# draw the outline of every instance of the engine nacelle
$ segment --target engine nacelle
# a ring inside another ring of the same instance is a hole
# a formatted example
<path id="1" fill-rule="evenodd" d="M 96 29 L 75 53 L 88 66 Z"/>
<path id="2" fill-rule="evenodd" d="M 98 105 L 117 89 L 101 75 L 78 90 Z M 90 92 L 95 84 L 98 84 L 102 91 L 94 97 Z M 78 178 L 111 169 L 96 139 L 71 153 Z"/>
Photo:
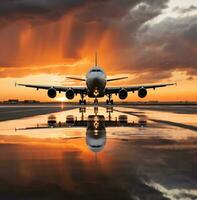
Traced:
<path id="1" fill-rule="evenodd" d="M 68 89 L 65 94 L 66 98 L 71 100 L 72 99 L 74 98 L 74 91 L 72 89 Z"/>
<path id="2" fill-rule="evenodd" d="M 142 87 L 143 88 L 140 88 L 138 92 L 138 96 L 141 98 L 143 98 L 147 96 L 147 90 L 146 89 Z"/>
<path id="3" fill-rule="evenodd" d="M 55 98 L 57 94 L 56 89 L 52 87 L 50 88 L 49 88 L 47 93 L 50 98 Z"/>
<path id="4" fill-rule="evenodd" d="M 121 89 L 118 94 L 120 99 L 122 99 L 122 100 L 127 98 L 128 95 L 128 91 L 125 89 Z"/>

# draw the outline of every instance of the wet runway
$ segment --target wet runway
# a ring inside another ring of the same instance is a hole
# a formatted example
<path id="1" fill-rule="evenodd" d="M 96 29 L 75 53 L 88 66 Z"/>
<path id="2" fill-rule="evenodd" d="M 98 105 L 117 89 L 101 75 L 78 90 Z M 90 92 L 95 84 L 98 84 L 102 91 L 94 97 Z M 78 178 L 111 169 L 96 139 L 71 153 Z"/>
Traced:
<path id="1" fill-rule="evenodd" d="M 54 113 L 40 115 L 0 122 L 0 199 L 87 199 L 132 199 L 136 200 L 141 199 L 197 199 L 197 118 L 196 111 L 197 107 L 191 107 L 187 109 L 173 107 L 162 110 L 157 107 L 155 109 L 147 107 L 124 107 L 120 106 L 112 107 L 82 107 L 78 107 L 66 108 L 59 112 L 55 110 Z M 186 110 L 189 112 L 182 112 Z"/>
<path id="2" fill-rule="evenodd" d="M 59 112 L 63 110 L 68 110 L 73 108 L 73 106 L 65 107 L 58 104 L 53 105 L 45 104 L 43 105 L 11 105 L 7 106 L 3 105 L 0 106 L 0 121 L 10 120 L 15 119 L 17 119 L 25 117 L 34 116 L 42 114 L 46 114 L 54 112 Z"/>

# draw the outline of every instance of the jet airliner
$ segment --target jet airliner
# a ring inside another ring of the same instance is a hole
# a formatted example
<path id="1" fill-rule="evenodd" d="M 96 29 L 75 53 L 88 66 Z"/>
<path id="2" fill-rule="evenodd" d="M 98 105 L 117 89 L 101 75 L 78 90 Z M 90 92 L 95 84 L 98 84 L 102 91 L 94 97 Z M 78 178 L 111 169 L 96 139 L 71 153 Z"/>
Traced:
<path id="1" fill-rule="evenodd" d="M 107 96 L 106 104 L 113 104 L 112 94 L 113 95 L 118 95 L 118 97 L 122 100 L 126 99 L 128 95 L 129 92 L 133 92 L 137 91 L 140 98 L 143 98 L 147 96 L 147 90 L 149 89 L 153 89 L 166 86 L 175 85 L 175 83 L 159 84 L 144 85 L 132 86 L 108 87 L 107 84 L 108 82 L 120 80 L 128 78 L 129 77 L 123 77 L 108 79 L 104 71 L 97 63 L 97 53 L 95 56 L 95 64 L 87 73 L 85 78 L 69 77 L 66 78 L 70 79 L 84 81 L 87 85 L 83 87 L 74 87 L 70 86 L 70 87 L 63 86 L 43 85 L 24 84 L 16 83 L 15 85 L 23 86 L 32 88 L 36 88 L 37 90 L 42 89 L 48 90 L 47 94 L 51 98 L 55 98 L 57 94 L 57 92 L 62 93 L 60 92 L 65 92 L 65 94 L 66 98 L 70 100 L 74 98 L 76 96 L 75 95 L 79 94 L 81 98 L 79 101 L 79 104 L 86 104 L 86 100 L 84 98 L 87 96 L 91 98 L 94 98 L 94 104 L 98 104 L 98 98 L 103 98 L 101 97 Z"/>

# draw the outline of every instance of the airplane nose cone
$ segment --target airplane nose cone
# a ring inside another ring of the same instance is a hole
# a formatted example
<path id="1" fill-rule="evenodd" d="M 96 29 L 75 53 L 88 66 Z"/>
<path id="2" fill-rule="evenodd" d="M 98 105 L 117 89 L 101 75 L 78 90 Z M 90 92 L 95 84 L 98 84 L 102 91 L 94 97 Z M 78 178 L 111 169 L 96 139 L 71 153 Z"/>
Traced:
<path id="1" fill-rule="evenodd" d="M 96 91 L 95 90 L 99 92 L 100 91 L 101 93 L 104 89 L 106 84 L 106 82 L 105 78 L 101 76 L 95 75 L 96 76 L 89 77 L 87 84 L 89 90 L 92 94 Z"/>
<path id="2" fill-rule="evenodd" d="M 106 142 L 106 131 L 104 130 L 98 130 L 98 131 L 95 135 L 95 131 L 93 130 L 88 130 L 86 134 L 87 134 L 86 137 L 86 143 L 90 150 L 94 152 L 99 152 L 103 150 L 105 146 Z"/>
<path id="3" fill-rule="evenodd" d="M 100 86 L 101 82 L 102 84 L 102 79 L 99 77 L 95 77 L 93 80 L 93 85 L 97 87 Z"/>
<path id="4" fill-rule="evenodd" d="M 91 88 L 95 88 L 93 89 L 98 88 L 102 88 L 104 83 L 104 79 L 101 77 L 92 77 L 90 80 L 90 84 Z"/>

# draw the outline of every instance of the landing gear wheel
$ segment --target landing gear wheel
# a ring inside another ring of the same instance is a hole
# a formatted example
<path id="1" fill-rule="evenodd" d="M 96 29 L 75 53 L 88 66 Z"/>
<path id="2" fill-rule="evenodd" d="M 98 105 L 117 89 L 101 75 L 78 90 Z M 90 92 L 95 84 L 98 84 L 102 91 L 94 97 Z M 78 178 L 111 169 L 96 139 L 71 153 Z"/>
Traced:
<path id="1" fill-rule="evenodd" d="M 80 105 L 83 104 L 85 105 L 86 104 L 86 100 L 79 100 L 79 103 Z"/>
<path id="2" fill-rule="evenodd" d="M 113 105 L 113 100 L 110 101 L 111 105 Z"/>
<path id="3" fill-rule="evenodd" d="M 109 104 L 109 100 L 106 100 L 106 104 Z"/>

